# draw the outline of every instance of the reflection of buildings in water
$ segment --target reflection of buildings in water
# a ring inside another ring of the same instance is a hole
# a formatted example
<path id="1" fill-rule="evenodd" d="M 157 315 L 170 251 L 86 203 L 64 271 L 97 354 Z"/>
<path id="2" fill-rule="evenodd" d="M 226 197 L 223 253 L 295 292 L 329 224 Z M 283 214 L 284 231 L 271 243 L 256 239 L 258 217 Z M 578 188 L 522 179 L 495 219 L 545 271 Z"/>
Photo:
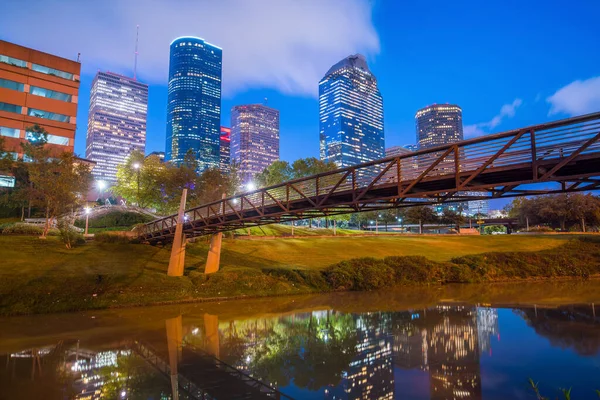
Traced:
<path id="1" fill-rule="evenodd" d="M 457 307 L 439 306 L 434 309 L 427 311 L 429 318 L 435 317 L 431 314 L 437 314 L 438 321 L 428 333 L 428 353 L 430 377 L 431 399 L 443 399 L 466 398 L 474 399 L 481 398 L 481 385 L 476 311 L 469 307 Z"/>
<path id="2" fill-rule="evenodd" d="M 356 318 L 357 341 L 356 348 L 357 353 L 343 375 L 342 383 L 335 387 L 329 387 L 325 393 L 325 398 L 372 399 L 394 399 L 394 378 L 392 352 L 393 338 L 389 329 L 390 322 L 388 313 L 376 313 L 374 314 L 364 314 Z"/>
<path id="3" fill-rule="evenodd" d="M 491 354 L 492 349 L 491 342 L 491 337 L 499 335 L 498 320 L 498 310 L 494 308 L 484 307 L 477 307 L 477 326 L 478 340 L 480 355 L 488 352 Z"/>
<path id="4" fill-rule="evenodd" d="M 417 320 L 421 317 L 421 313 L 415 312 L 408 313 L 395 313 L 392 326 L 393 338 L 393 356 L 394 364 L 399 367 L 405 369 L 416 369 L 427 370 L 428 366 L 427 349 L 428 349 L 427 336 L 427 329 L 418 326 L 412 321 Z"/>
<path id="5" fill-rule="evenodd" d="M 102 398 L 102 388 L 105 383 L 104 378 L 99 372 L 100 369 L 106 367 L 114 367 L 118 366 L 117 359 L 119 355 L 129 355 L 129 350 L 95 352 L 77 349 L 79 350 L 67 352 L 67 359 L 76 359 L 70 362 L 65 365 L 78 377 L 74 384 L 77 394 L 75 398 L 79 400 L 95 400 Z M 122 384 L 126 384 L 124 376 Z M 120 378 L 114 377 L 118 380 Z"/>

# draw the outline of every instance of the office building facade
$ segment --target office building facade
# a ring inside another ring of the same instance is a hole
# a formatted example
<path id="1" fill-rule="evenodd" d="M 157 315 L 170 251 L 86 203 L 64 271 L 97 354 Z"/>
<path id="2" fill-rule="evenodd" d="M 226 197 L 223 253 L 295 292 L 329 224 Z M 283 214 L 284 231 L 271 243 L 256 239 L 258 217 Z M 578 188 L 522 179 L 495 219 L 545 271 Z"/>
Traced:
<path id="1" fill-rule="evenodd" d="M 385 157 L 392 157 L 405 155 L 413 153 L 412 152 L 412 151 L 405 148 L 406 147 L 400 146 L 391 146 L 393 147 L 386 148 L 385 151 Z"/>
<path id="2" fill-rule="evenodd" d="M 261 104 L 234 106 L 231 111 L 231 161 L 236 163 L 242 182 L 248 183 L 254 176 L 262 171 L 279 158 L 279 111 Z"/>
<path id="3" fill-rule="evenodd" d="M 73 152 L 74 147 L 80 73 L 80 63 L 0 40 L 0 136 L 4 141 L 5 149 L 13 159 L 23 158 L 22 144 L 33 138 L 27 129 L 37 124 L 44 128 L 48 133 L 47 146 L 54 155 L 64 152 Z"/>
<path id="4" fill-rule="evenodd" d="M 222 58 L 222 49 L 200 38 L 192 37 L 182 37 L 174 40 L 170 46 L 170 57 L 168 91 L 166 147 L 166 160 L 178 165 L 182 163 L 187 152 L 191 150 L 197 161 L 197 170 L 202 171 L 208 168 L 220 168 L 220 156 L 219 151 L 220 141 L 221 93 Z"/>
<path id="5" fill-rule="evenodd" d="M 231 133 L 231 128 L 221 126 L 220 145 L 220 170 L 225 173 L 228 173 L 230 170 L 230 165 L 231 159 L 230 155 Z"/>
<path id="6" fill-rule="evenodd" d="M 383 114 L 383 100 L 375 77 L 369 69 L 364 56 L 357 54 L 348 57 L 332 66 L 319 83 L 319 102 L 320 156 L 321 160 L 334 162 L 340 167 L 344 167 L 383 158 L 385 153 Z"/>
<path id="7" fill-rule="evenodd" d="M 86 157 L 96 163 L 93 173 L 95 180 L 104 181 L 108 184 L 115 183 L 118 166 L 124 163 L 133 151 L 145 152 L 148 97 L 148 85 L 131 78 L 109 72 L 98 72 L 93 81 L 90 97 L 86 146 Z"/>
<path id="8" fill-rule="evenodd" d="M 426 149 L 463 140 L 462 110 L 459 106 L 448 104 L 435 104 L 418 110 L 415 116 L 416 126 L 416 139 L 420 149 Z"/>

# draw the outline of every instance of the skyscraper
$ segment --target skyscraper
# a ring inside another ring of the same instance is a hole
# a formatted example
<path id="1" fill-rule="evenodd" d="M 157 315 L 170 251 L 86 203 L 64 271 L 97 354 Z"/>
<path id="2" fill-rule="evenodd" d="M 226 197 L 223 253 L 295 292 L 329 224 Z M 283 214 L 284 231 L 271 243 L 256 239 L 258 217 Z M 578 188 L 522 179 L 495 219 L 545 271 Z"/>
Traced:
<path id="1" fill-rule="evenodd" d="M 459 106 L 447 104 L 435 104 L 418 110 L 415 116 L 416 122 L 416 138 L 420 149 L 426 149 L 463 140 L 462 110 Z"/>
<path id="2" fill-rule="evenodd" d="M 231 113 L 231 160 L 238 165 L 240 176 L 243 182 L 248 182 L 256 174 L 260 173 L 272 163 L 279 159 L 279 111 L 261 104 L 233 106 Z"/>
<path id="3" fill-rule="evenodd" d="M 116 182 L 117 166 L 124 163 L 133 150 L 145 153 L 148 96 L 148 85 L 131 78 L 109 72 L 98 72 L 93 81 L 90 98 L 86 146 L 86 157 L 97 163 L 92 172 L 96 180 L 103 180 L 110 184 Z"/>
<path id="4" fill-rule="evenodd" d="M 198 171 L 202 171 L 208 168 L 218 168 L 220 164 L 219 146 L 220 141 L 221 91 L 222 49 L 200 38 L 192 37 L 181 37 L 174 40 L 170 46 L 170 57 L 168 91 L 166 147 L 166 160 L 178 164 L 182 163 L 187 152 L 191 150 L 196 158 Z"/>
<path id="5" fill-rule="evenodd" d="M 222 172 L 229 172 L 230 168 L 230 159 L 231 161 L 230 152 L 231 128 L 221 126 L 220 131 L 221 131 L 220 138 L 220 168 Z"/>
<path id="6" fill-rule="evenodd" d="M 375 77 L 369 69 L 364 56 L 357 54 L 348 57 L 332 66 L 319 83 L 320 121 L 320 160 L 335 162 L 339 167 L 344 167 L 383 158 L 385 154 L 383 114 L 383 101 Z"/>

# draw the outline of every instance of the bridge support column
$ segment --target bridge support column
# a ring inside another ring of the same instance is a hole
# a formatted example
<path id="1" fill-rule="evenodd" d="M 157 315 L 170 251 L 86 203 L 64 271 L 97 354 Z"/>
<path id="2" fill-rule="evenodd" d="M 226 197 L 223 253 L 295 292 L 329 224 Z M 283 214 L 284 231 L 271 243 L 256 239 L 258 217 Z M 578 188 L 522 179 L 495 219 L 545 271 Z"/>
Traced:
<path id="1" fill-rule="evenodd" d="M 184 216 L 187 193 L 187 189 L 183 189 L 178 215 L 174 239 L 172 245 L 171 255 L 170 258 L 167 275 L 176 277 L 183 276 L 184 268 L 186 240 L 183 231 Z"/>
<path id="2" fill-rule="evenodd" d="M 211 236 L 210 245 L 209 249 L 204 273 L 209 274 L 214 273 L 218 271 L 220 266 L 220 260 L 222 241 L 223 233 L 219 232 Z M 221 203 L 220 212 L 223 213 L 224 209 L 223 205 Z M 226 199 L 226 193 L 222 193 L 222 199 Z"/>
<path id="3" fill-rule="evenodd" d="M 204 273 L 209 274 L 214 273 L 218 271 L 220 266 L 220 256 L 221 252 L 222 240 L 223 233 L 219 232 L 219 233 L 212 235 L 210 240 L 210 244 Z"/>

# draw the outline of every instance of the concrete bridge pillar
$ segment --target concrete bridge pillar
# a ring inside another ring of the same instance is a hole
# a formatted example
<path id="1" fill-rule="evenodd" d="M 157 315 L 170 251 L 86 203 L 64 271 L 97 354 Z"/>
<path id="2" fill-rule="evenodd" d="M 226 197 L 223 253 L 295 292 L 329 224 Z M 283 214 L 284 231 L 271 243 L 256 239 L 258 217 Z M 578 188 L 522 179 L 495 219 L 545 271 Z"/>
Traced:
<path id="1" fill-rule="evenodd" d="M 204 273 L 209 274 L 214 273 L 218 271 L 220 266 L 220 256 L 221 252 L 222 240 L 223 233 L 219 232 L 219 233 L 212 235 L 210 240 L 210 244 Z"/>
<path id="2" fill-rule="evenodd" d="M 174 239 L 173 241 L 170 259 L 168 269 L 168 276 L 174 276 L 176 277 L 183 276 L 184 269 L 186 240 L 183 231 L 184 216 L 187 193 L 187 189 L 183 189 L 178 214 Z"/>
<path id="3" fill-rule="evenodd" d="M 210 244 L 204 273 L 209 274 L 214 273 L 218 271 L 220 266 L 220 258 L 222 242 L 223 233 L 219 232 L 211 236 Z M 219 211 L 222 213 L 225 211 L 222 203 Z M 222 193 L 222 199 L 226 199 L 226 193 Z"/>

